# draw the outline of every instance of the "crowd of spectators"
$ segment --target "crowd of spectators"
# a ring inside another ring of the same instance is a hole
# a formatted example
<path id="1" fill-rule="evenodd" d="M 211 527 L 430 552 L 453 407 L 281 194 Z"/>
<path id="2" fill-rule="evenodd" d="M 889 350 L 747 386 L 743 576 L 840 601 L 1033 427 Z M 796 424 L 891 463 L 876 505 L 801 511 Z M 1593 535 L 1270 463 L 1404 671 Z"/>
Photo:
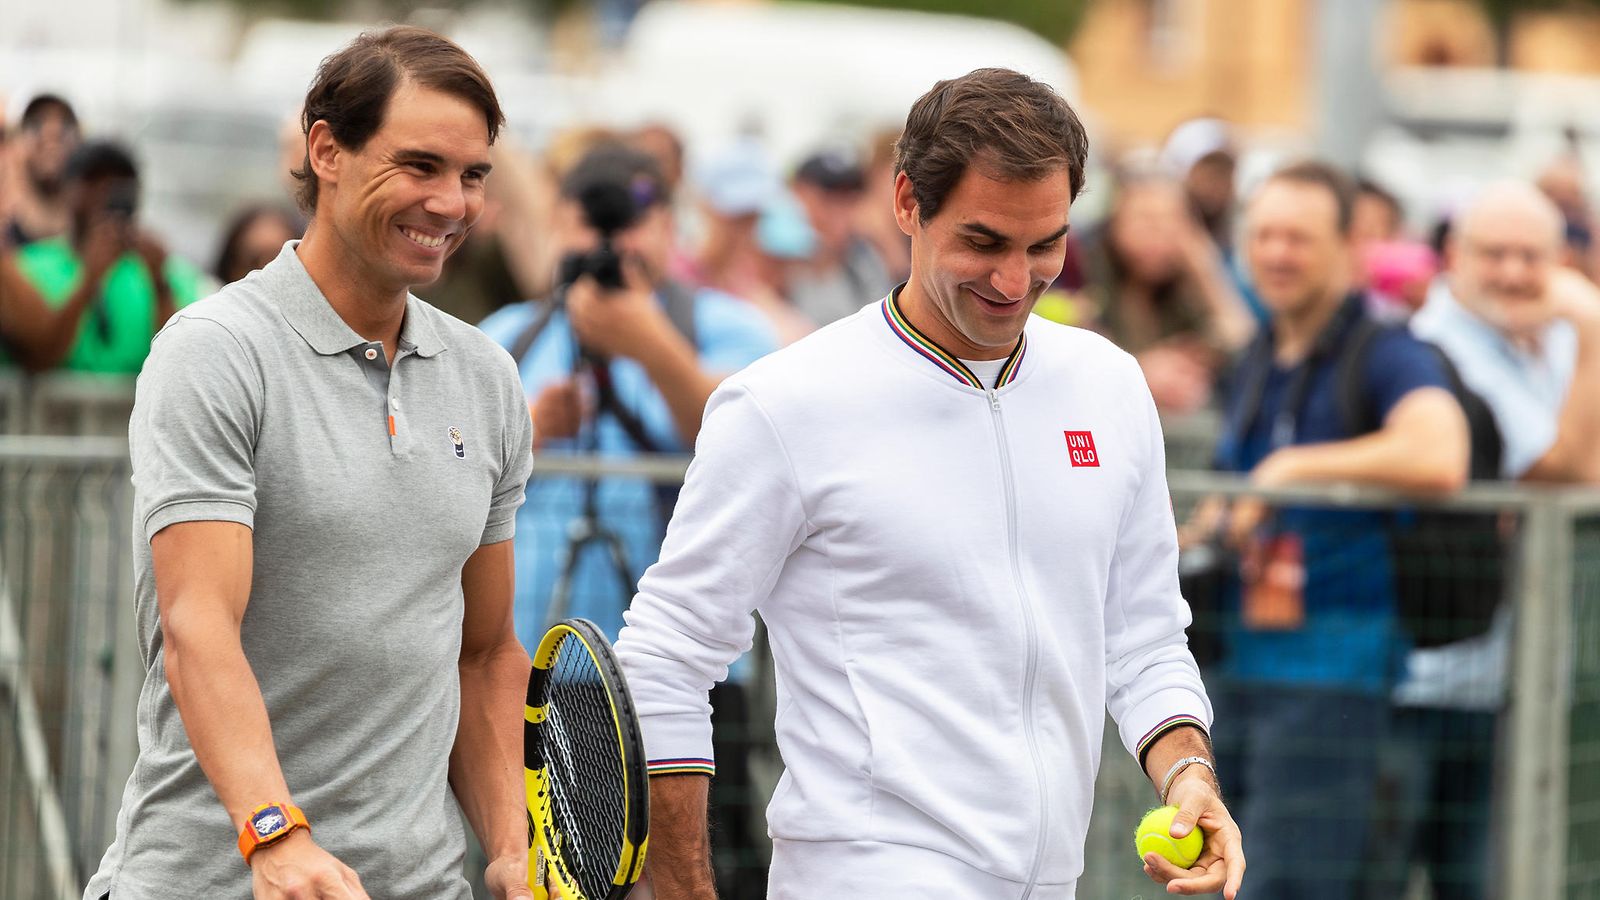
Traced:
<path id="1" fill-rule="evenodd" d="M 1158 152 L 1112 162 L 1103 221 L 1075 223 L 1062 275 L 1036 308 L 1040 315 L 1101 332 L 1137 358 L 1163 414 L 1214 411 L 1221 423 L 1214 465 L 1266 488 L 1343 480 L 1438 497 L 1476 478 L 1600 485 L 1600 307 L 1593 217 L 1578 157 L 1562 156 L 1535 181 L 1494 183 L 1422 234 L 1395 192 L 1316 161 L 1288 164 L 1237 198 L 1238 148 L 1227 124 L 1207 118 L 1182 124 Z M 751 134 L 717 147 L 687 147 L 669 126 L 652 124 L 632 130 L 573 129 L 536 155 L 502 141 L 480 223 L 423 299 L 482 328 L 516 358 L 531 408 L 537 452 L 621 457 L 692 450 L 705 400 L 723 375 L 879 299 L 909 272 L 909 244 L 891 215 L 894 134 L 818 148 L 785 173 Z M 1504 603 L 1451 641 L 1421 641 L 1408 631 L 1391 514 L 1206 501 L 1181 529 L 1185 555 L 1206 549 L 1222 572 L 1190 600 L 1216 633 L 1204 660 L 1218 710 L 1218 755 L 1252 851 L 1252 897 L 1397 897 L 1418 864 L 1442 897 L 1485 897 L 1493 878 L 1486 840 L 1498 715 L 1504 705 L 1511 613 Z M 68 99 L 46 93 L 27 102 L 0 142 L 0 368 L 137 374 L 153 335 L 176 309 L 260 267 L 306 227 L 286 196 L 249 203 L 228 220 L 209 273 L 173 256 L 141 219 L 139 166 L 127 148 L 85 132 Z M 517 619 L 528 647 L 551 616 L 586 615 L 614 634 L 640 575 L 657 555 L 674 492 L 635 478 L 537 477 L 517 530 Z M 620 190 L 630 208 L 615 228 L 596 227 L 593 196 Z M 612 281 L 595 273 L 594 259 L 608 247 L 621 259 Z M 742 710 L 737 678 L 718 706 Z"/>

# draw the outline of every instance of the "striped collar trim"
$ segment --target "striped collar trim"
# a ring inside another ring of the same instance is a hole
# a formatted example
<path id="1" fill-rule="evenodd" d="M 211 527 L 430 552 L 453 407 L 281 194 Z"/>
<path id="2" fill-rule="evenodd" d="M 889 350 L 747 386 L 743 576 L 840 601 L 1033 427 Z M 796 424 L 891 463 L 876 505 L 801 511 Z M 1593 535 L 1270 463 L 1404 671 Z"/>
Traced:
<path id="1" fill-rule="evenodd" d="M 891 331 L 913 350 L 958 381 L 979 390 L 989 390 L 973 372 L 956 357 L 946 351 L 912 325 L 898 307 L 897 297 L 902 285 L 893 290 L 881 304 L 884 317 Z M 1025 333 L 1020 336 L 1016 346 L 1008 357 L 997 378 L 993 389 L 998 389 L 1012 383 L 1016 378 L 1026 351 L 1027 337 Z"/>

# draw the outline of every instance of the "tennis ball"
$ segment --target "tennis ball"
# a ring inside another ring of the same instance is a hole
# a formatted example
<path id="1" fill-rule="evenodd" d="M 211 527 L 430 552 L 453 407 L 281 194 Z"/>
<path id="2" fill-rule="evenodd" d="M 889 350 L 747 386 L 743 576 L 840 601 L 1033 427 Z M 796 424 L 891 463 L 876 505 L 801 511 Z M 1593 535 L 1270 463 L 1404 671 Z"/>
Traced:
<path id="1" fill-rule="evenodd" d="M 1203 832 L 1197 825 L 1184 838 L 1174 839 L 1169 833 L 1175 816 L 1179 811 L 1177 806 L 1166 806 L 1150 810 L 1141 820 L 1135 833 L 1136 847 L 1141 863 L 1147 853 L 1154 852 L 1176 865 L 1186 869 L 1192 867 L 1201 854 L 1204 841 Z"/>

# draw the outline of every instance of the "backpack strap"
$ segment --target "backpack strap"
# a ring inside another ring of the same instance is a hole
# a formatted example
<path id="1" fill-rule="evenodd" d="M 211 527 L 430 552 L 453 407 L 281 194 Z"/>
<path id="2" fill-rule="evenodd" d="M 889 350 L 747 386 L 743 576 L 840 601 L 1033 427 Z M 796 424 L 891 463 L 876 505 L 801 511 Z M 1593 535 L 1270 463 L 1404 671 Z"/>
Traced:
<path id="1" fill-rule="evenodd" d="M 1503 438 L 1492 409 L 1484 399 L 1467 385 L 1454 363 L 1441 347 L 1428 341 L 1422 341 L 1434 354 L 1444 371 L 1451 391 L 1461 405 L 1469 426 L 1470 458 L 1470 478 L 1474 480 L 1500 480 L 1503 449 Z"/>
<path id="2" fill-rule="evenodd" d="M 1344 344 L 1337 366 L 1335 382 L 1337 408 L 1343 428 L 1348 436 L 1355 437 L 1381 429 L 1382 423 L 1372 403 L 1367 383 L 1367 364 L 1373 342 L 1386 328 L 1368 316 L 1362 316 L 1356 320 Z"/>
<path id="3" fill-rule="evenodd" d="M 1237 386 L 1238 395 L 1241 399 L 1230 420 L 1225 421 L 1226 430 L 1237 440 L 1243 440 L 1260 413 L 1266 384 L 1272 365 L 1272 342 L 1267 329 L 1261 328 L 1233 367 L 1232 378 Z"/>
<path id="4" fill-rule="evenodd" d="M 1338 409 L 1346 431 L 1352 436 L 1370 433 L 1382 427 L 1382 422 L 1372 404 L 1366 381 L 1367 363 L 1373 341 L 1380 334 L 1391 329 L 1400 329 L 1406 326 L 1386 326 L 1366 318 L 1356 325 L 1340 361 L 1337 375 Z M 1417 339 L 1437 360 L 1445 375 L 1447 388 L 1461 406 L 1469 426 L 1471 478 L 1479 480 L 1499 479 L 1503 441 L 1492 411 L 1481 397 L 1467 386 L 1453 362 L 1441 348 L 1431 342 Z"/>

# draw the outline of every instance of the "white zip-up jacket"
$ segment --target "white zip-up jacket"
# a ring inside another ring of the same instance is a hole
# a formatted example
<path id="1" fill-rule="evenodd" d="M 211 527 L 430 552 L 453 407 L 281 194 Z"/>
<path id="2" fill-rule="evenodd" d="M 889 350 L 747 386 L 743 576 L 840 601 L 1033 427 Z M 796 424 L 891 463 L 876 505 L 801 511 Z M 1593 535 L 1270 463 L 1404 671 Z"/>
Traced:
<path id="1" fill-rule="evenodd" d="M 1210 707 L 1184 634 L 1191 617 L 1178 589 L 1176 537 L 1157 413 L 1137 362 L 1102 337 L 1034 317 L 992 389 L 908 324 L 891 297 L 729 377 L 713 396 L 659 561 L 645 573 L 616 646 L 640 714 L 652 774 L 709 770 L 712 752 L 707 691 L 752 642 L 754 608 L 766 624 L 777 673 L 777 738 L 786 769 L 767 812 L 774 848 L 772 897 L 1070 897 L 1081 871 L 1106 708 L 1131 754 L 1180 722 L 1210 728 Z"/>

